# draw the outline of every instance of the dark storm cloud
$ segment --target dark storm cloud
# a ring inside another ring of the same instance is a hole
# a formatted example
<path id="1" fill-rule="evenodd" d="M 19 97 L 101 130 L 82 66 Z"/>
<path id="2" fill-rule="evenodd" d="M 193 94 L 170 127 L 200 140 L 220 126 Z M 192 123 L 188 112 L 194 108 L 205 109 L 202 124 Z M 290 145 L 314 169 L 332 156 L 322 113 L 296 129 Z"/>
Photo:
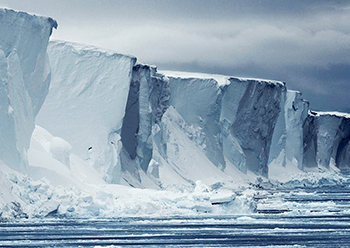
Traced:
<path id="1" fill-rule="evenodd" d="M 62 0 L 58 1 L 42 0 L 10 0 L 6 1 L 0 0 L 0 5 L 53 17 L 59 22 L 59 29 L 54 32 L 53 38 L 87 43 L 115 50 L 122 53 L 133 54 L 142 62 L 156 64 L 161 69 L 171 69 L 217 73 L 232 75 L 275 79 L 287 82 L 289 88 L 302 91 L 305 97 L 310 100 L 312 108 L 328 110 L 346 110 L 350 108 L 349 92 L 350 76 L 350 1 L 308 0 L 212 0 L 101 0 Z"/>

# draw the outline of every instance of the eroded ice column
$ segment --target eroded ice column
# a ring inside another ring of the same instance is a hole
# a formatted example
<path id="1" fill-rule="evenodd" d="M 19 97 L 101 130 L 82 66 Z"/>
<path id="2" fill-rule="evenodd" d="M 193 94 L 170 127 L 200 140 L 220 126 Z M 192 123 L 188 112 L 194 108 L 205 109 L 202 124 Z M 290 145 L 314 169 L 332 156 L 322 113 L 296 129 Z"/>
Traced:
<path id="1" fill-rule="evenodd" d="M 136 178 L 140 182 L 139 170 L 142 169 L 146 172 L 152 156 L 152 142 L 150 139 L 152 128 L 152 111 L 150 102 L 151 86 L 152 83 L 151 78 L 151 71 L 150 66 L 138 64 L 133 67 L 132 78 L 130 85 L 130 87 L 121 134 L 121 140 L 124 147 L 119 155 L 121 163 L 121 168 L 123 173 L 123 177 L 130 182 L 132 180 L 128 177 Z M 130 175 L 126 174 L 127 171 Z"/>
<path id="2" fill-rule="evenodd" d="M 249 84 L 241 83 L 241 81 L 233 78 L 229 78 L 229 84 L 222 86 L 222 107 L 220 117 L 221 130 L 223 142 L 223 153 L 226 158 L 235 166 L 240 170 L 245 173 L 247 172 L 247 162 L 245 154 L 241 147 L 240 143 L 236 136 L 234 135 L 232 126 L 236 119 L 239 104 Z"/>
<path id="3" fill-rule="evenodd" d="M 335 157 L 335 162 L 336 166 L 340 169 L 345 169 L 349 170 L 350 168 L 350 115 L 346 115 L 342 117 L 342 120 L 339 126 L 338 131 L 336 138 L 337 147 L 336 151 L 333 152 L 333 157 Z"/>
<path id="4" fill-rule="evenodd" d="M 224 93 L 222 107 L 225 118 L 221 117 L 222 123 L 234 142 L 228 147 L 232 150 L 236 149 L 238 154 L 243 152 L 245 158 L 238 162 L 243 163 L 238 166 L 242 171 L 250 170 L 259 175 L 268 176 L 268 168 L 267 166 L 271 142 L 274 129 L 280 110 L 280 104 L 282 91 L 285 86 L 281 82 L 252 80 L 247 80 L 235 78 L 230 79 L 231 84 L 229 85 Z M 226 111 L 225 108 L 231 108 L 231 117 L 230 111 Z M 229 94 L 229 90 L 232 86 L 231 92 L 233 93 Z"/>
<path id="5" fill-rule="evenodd" d="M 318 167 L 322 169 L 328 169 L 330 168 L 334 169 L 338 168 L 343 169 L 349 169 L 350 156 L 349 152 L 350 140 L 350 115 L 336 112 L 310 112 L 304 126 L 304 167 Z"/>
<path id="6" fill-rule="evenodd" d="M 149 165 L 153 155 L 153 139 L 157 138 L 157 134 L 152 133 L 154 126 L 159 124 L 165 111 L 169 106 L 170 92 L 168 79 L 159 75 L 156 77 L 156 68 L 146 65 L 137 64 L 133 68 L 132 77 L 121 134 L 121 138 L 123 146 L 119 156 L 120 160 L 122 177 L 129 185 L 138 186 L 142 186 L 144 177 L 148 172 Z"/>
<path id="7" fill-rule="evenodd" d="M 30 139 L 32 133 L 34 129 L 34 119 L 47 95 L 50 81 L 50 67 L 46 53 L 47 45 L 53 28 L 57 27 L 57 22 L 50 18 L 31 15 L 24 12 L 19 12 L 12 10 L 0 9 L 0 93 L 1 97 L 0 122 L 0 159 L 9 166 L 19 171 L 25 171 L 27 160 L 27 151 L 29 147 Z"/>
<path id="8" fill-rule="evenodd" d="M 268 163 L 270 163 L 274 160 L 279 160 L 280 163 L 282 163 L 282 166 L 285 166 L 285 156 L 286 134 L 286 122 L 285 107 L 287 94 L 287 90 L 288 89 L 284 88 L 282 90 L 280 104 L 280 111 L 277 119 L 272 138 L 271 143 L 270 150 L 269 159 Z"/>
<path id="9" fill-rule="evenodd" d="M 315 117 L 315 113 L 310 111 L 309 111 L 308 115 L 303 125 L 303 167 L 305 171 L 311 170 L 315 168 L 317 168 L 317 163 L 316 159 L 317 153 L 317 120 Z"/>
<path id="10" fill-rule="evenodd" d="M 307 118 L 309 106 L 308 102 L 303 100 L 300 92 L 288 90 L 286 99 L 284 112 L 285 116 L 286 130 L 285 151 L 286 159 L 287 159 L 300 169 L 303 170 L 303 136 L 303 126 L 306 118 Z"/>
<path id="11" fill-rule="evenodd" d="M 335 116 L 329 115 L 319 115 L 317 118 L 318 125 L 317 136 L 317 161 L 318 165 L 325 168 L 329 168 L 330 162 L 331 156 L 332 158 L 333 151 L 337 149 L 337 144 L 335 144 L 335 139 L 341 123 L 342 119 Z"/>
<path id="12" fill-rule="evenodd" d="M 345 114 L 337 113 L 328 113 L 318 112 L 316 118 L 318 123 L 317 136 L 317 161 L 319 166 L 324 168 L 328 168 L 335 165 L 335 166 L 345 168 L 350 168 L 346 161 L 349 161 L 350 154 L 345 153 L 348 149 L 350 136 L 350 116 Z"/>
<path id="13" fill-rule="evenodd" d="M 303 99 L 300 92 L 285 89 L 282 92 L 280 105 L 281 107 L 274 131 L 269 156 L 269 163 L 276 159 L 276 163 L 286 166 L 286 163 L 291 164 L 302 170 L 306 160 L 313 160 L 315 149 L 313 149 L 313 122 L 311 119 L 307 119 L 308 115 L 309 106 L 308 102 Z M 307 146 L 303 145 L 307 143 Z M 304 157 L 305 153 L 307 157 Z"/>

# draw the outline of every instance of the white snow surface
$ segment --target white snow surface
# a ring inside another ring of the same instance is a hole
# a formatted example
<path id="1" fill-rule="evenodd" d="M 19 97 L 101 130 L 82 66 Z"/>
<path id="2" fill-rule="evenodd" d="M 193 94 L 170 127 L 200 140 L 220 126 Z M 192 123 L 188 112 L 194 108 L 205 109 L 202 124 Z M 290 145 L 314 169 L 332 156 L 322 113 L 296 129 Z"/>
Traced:
<path id="1" fill-rule="evenodd" d="M 318 116 L 332 116 L 339 117 L 350 118 L 350 114 L 348 113 L 339 112 L 335 111 L 327 111 L 329 112 L 323 111 L 316 111 L 312 112 L 315 113 L 317 117 Z"/>
<path id="2" fill-rule="evenodd" d="M 256 78 L 240 77 L 236 77 L 218 74 L 201 73 L 195 72 L 176 71 L 164 70 L 158 70 L 159 73 L 162 74 L 172 77 L 176 78 L 191 79 L 191 78 L 198 79 L 213 79 L 217 81 L 220 86 L 221 86 L 225 85 L 229 83 L 228 80 L 230 78 L 234 78 L 243 81 L 247 81 L 266 82 L 276 84 L 280 84 L 284 85 L 284 83 L 280 81 L 274 80 Z"/>
<path id="3" fill-rule="evenodd" d="M 190 72 L 176 71 L 162 70 L 158 70 L 158 73 L 166 75 L 172 77 L 176 78 L 191 79 L 213 79 L 218 82 L 219 85 L 226 85 L 228 82 L 229 76 L 222 75 L 218 74 L 210 74 L 202 73 Z"/>

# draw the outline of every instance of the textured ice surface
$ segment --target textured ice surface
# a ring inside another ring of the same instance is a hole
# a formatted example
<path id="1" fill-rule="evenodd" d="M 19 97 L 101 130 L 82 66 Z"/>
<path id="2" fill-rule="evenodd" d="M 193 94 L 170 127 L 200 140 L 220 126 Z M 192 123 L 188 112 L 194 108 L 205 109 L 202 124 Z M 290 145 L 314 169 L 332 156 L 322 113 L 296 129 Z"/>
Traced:
<path id="1" fill-rule="evenodd" d="M 316 167 L 320 167 L 324 169 L 328 169 L 335 166 L 341 169 L 349 169 L 350 161 L 349 147 L 350 133 L 350 116 L 349 114 L 334 112 L 311 112 L 310 111 L 304 126 L 304 151 L 307 161 L 305 161 L 305 165 Z"/>
<path id="2" fill-rule="evenodd" d="M 240 98 L 239 103 L 233 113 L 235 116 L 232 123 L 228 129 L 231 133 L 238 141 L 243 151 L 246 158 L 246 164 L 248 169 L 260 175 L 267 176 L 268 172 L 268 168 L 267 166 L 272 136 L 277 118 L 280 110 L 280 103 L 282 91 L 284 87 L 283 83 L 265 82 L 250 80 L 244 80 L 232 78 L 230 79 L 232 86 L 227 86 L 242 88 L 239 84 L 244 84 L 245 88 L 239 96 Z M 226 104 L 224 100 L 223 105 Z"/>
<path id="3" fill-rule="evenodd" d="M 300 92 L 287 90 L 282 93 L 281 98 L 281 107 L 275 128 L 273 136 L 269 158 L 269 163 L 276 159 L 281 155 L 283 156 L 282 164 L 284 167 L 288 161 L 300 169 L 303 170 L 304 152 L 304 146 L 303 148 L 304 136 L 303 127 L 308 113 L 309 107 L 308 102 L 303 99 Z"/>
<path id="4" fill-rule="evenodd" d="M 220 124 L 221 96 L 221 91 L 217 82 L 213 79 L 187 78 L 168 76 L 170 85 L 170 90 L 171 94 L 170 103 L 183 118 L 188 125 L 199 131 L 193 134 L 192 141 L 203 149 L 207 157 L 211 160 L 214 165 L 220 168 L 225 168 L 225 162 L 223 152 L 222 143 L 220 139 Z"/>
<path id="5" fill-rule="evenodd" d="M 57 23 L 52 19 L 6 9 L 0 9 L 0 99 L 0 159 L 12 168 L 25 173 L 27 162 L 27 151 L 29 147 L 30 137 L 34 127 L 34 119 L 44 100 L 48 92 L 50 80 L 50 66 L 47 59 L 46 52 L 48 41 L 53 28 L 57 28 Z"/>
<path id="6" fill-rule="evenodd" d="M 52 67 L 52 78 L 49 95 L 35 121 L 56 136 L 63 138 L 72 145 L 72 151 L 84 159 L 88 160 L 103 172 L 107 172 L 110 166 L 115 167 L 114 144 L 108 143 L 109 135 L 115 132 L 119 134 L 122 127 L 132 73 L 132 68 L 136 60 L 135 58 L 85 45 L 57 41 L 49 43 L 48 52 Z"/>
<path id="7" fill-rule="evenodd" d="M 258 174 L 267 176 L 267 166 L 269 154 L 269 148 L 276 120 L 279 114 L 281 97 L 282 91 L 285 90 L 284 84 L 274 81 L 256 79 L 232 78 L 226 76 L 175 72 L 164 71 L 163 73 L 170 79 L 170 90 L 171 94 L 170 103 L 183 118 L 188 125 L 199 130 L 197 134 L 192 137 L 194 141 L 206 154 L 210 161 L 219 168 L 225 168 L 225 157 L 234 165 L 242 171 L 247 172 L 248 168 Z"/>
<path id="8" fill-rule="evenodd" d="M 50 68 L 47 60 L 46 51 L 48 42 L 53 28 L 57 28 L 57 22 L 51 18 L 38 16 L 6 9 L 0 9 L 0 35 L 1 33 L 0 42 L 1 50 L 3 50 L 7 58 L 14 51 L 18 56 L 23 78 L 24 84 L 32 102 L 34 116 L 37 114 L 47 94 L 50 81 Z"/>

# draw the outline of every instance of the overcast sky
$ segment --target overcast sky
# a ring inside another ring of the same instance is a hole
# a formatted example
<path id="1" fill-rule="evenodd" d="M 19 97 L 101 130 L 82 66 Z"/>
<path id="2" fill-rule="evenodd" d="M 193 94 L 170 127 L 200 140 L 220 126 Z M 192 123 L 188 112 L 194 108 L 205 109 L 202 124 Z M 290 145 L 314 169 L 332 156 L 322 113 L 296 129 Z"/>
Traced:
<path id="1" fill-rule="evenodd" d="M 58 30 L 54 30 L 52 38 L 90 44 L 136 56 L 139 62 L 157 65 L 159 69 L 190 71 L 280 80 L 286 82 L 289 89 L 301 91 L 305 99 L 309 100 L 313 110 L 327 110 L 350 111 L 350 1 L 333 0 L 54 0 L 0 0 L 0 6 L 52 17 L 58 22 Z"/>

